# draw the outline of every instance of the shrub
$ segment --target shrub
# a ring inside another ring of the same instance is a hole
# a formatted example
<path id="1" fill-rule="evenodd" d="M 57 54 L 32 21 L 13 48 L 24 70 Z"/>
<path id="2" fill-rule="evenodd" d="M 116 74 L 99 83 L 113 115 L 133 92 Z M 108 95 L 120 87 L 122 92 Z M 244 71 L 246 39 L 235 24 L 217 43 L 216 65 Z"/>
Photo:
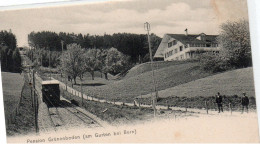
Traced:
<path id="1" fill-rule="evenodd" d="M 215 55 L 209 52 L 205 53 L 200 54 L 199 59 L 200 65 L 203 70 L 208 71 L 215 73 L 216 72 L 220 72 L 225 71 L 232 68 L 231 66 L 226 59 L 226 58 L 219 54 L 220 55 Z"/>

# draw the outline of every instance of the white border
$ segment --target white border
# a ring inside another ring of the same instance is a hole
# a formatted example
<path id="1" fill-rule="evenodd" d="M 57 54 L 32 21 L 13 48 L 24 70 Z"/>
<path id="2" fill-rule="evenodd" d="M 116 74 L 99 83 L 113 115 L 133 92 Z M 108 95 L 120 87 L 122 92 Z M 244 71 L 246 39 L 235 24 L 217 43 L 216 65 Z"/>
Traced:
<path id="1" fill-rule="evenodd" d="M 260 115 L 260 0 L 248 0 L 249 17 L 250 23 L 251 40 L 252 46 L 253 62 L 254 70 L 255 88 L 257 100 L 257 106 L 258 116 Z M 70 4 L 74 3 L 79 4 L 83 2 L 92 2 L 109 1 L 107 0 L 76 0 L 22 0 L 24 1 L 18 0 L 1 0 L 0 3 L 0 10 L 14 9 L 21 8 L 29 8 L 39 6 L 48 6 Z M 2 84 L 0 81 L 0 92 L 1 96 L 0 105 L 0 139 L 2 143 L 6 143 L 6 136 L 5 123 L 4 114 L 3 99 L 2 88 Z M 258 117 L 258 122 L 260 123 L 260 119 Z M 50 2 L 48 3 L 46 5 L 46 2 Z M 26 4 L 24 5 L 19 5 L 21 4 Z M 34 5 L 30 5 L 33 4 L 34 2 Z M 1 79 L 1 74 L 0 77 Z"/>

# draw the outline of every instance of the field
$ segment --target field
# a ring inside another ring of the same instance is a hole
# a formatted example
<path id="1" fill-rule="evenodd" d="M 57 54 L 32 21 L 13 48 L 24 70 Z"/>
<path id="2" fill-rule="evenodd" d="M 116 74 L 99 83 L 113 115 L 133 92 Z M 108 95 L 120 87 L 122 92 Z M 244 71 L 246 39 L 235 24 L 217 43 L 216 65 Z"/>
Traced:
<path id="1" fill-rule="evenodd" d="M 145 62 L 147 63 L 144 63 L 137 65 L 136 66 L 132 68 L 128 71 L 127 72 L 123 78 L 129 78 L 134 76 L 139 75 L 146 72 L 151 71 L 151 63 L 149 62 Z M 183 61 L 154 61 L 153 64 L 154 70 L 157 70 L 162 68 L 171 67 L 169 66 L 184 64 L 188 62 L 192 62 L 192 60 L 187 60 Z"/>
<path id="2" fill-rule="evenodd" d="M 19 102 L 21 95 L 22 88 L 24 83 L 23 78 L 23 76 L 18 73 L 16 73 L 2 72 L 2 78 L 3 94 L 4 104 L 5 116 L 6 122 L 7 122 L 10 116 L 10 114 L 14 112 L 19 103 Z"/>
<path id="3" fill-rule="evenodd" d="M 84 100 L 84 105 L 82 106 L 81 103 L 81 98 L 77 96 L 74 96 L 69 93 L 65 91 L 63 91 L 64 93 L 63 97 L 67 99 L 72 100 L 72 99 L 78 102 L 79 104 L 88 111 L 95 115 L 101 119 L 108 122 L 109 123 L 114 126 L 119 126 L 123 124 L 129 124 L 138 123 L 142 122 L 143 123 L 146 121 L 153 120 L 154 118 L 153 114 L 153 110 L 149 108 L 143 108 L 139 109 L 138 107 L 120 106 L 115 105 L 107 103 L 103 103 L 92 101 Z M 191 116 L 194 114 L 180 111 L 175 111 L 167 110 L 165 111 L 158 111 L 158 112 L 157 116 L 161 118 L 172 116 L 174 115 L 178 117 L 184 117 Z"/>
<path id="4" fill-rule="evenodd" d="M 253 111 L 256 107 L 253 74 L 253 69 L 251 68 L 238 69 L 216 74 L 208 73 L 201 70 L 199 64 L 196 62 L 190 61 L 176 62 L 156 62 L 155 78 L 159 96 L 158 103 L 156 104 L 181 107 L 194 108 L 203 108 L 216 109 L 215 98 L 216 93 L 219 92 L 225 97 L 224 102 L 224 109 L 229 109 L 229 103 L 233 110 L 239 111 L 241 107 L 240 103 L 242 92 L 246 92 L 250 99 L 250 107 Z M 151 68 L 149 63 L 145 63 L 136 66 L 129 70 L 124 77 L 122 77 L 118 80 L 105 80 L 97 76 L 93 82 L 88 75 L 83 81 L 83 92 L 89 95 L 103 99 L 127 102 L 133 102 L 134 99 L 138 97 L 138 101 L 145 104 L 151 104 L 151 94 L 149 94 L 153 89 L 153 85 Z M 80 85 L 74 85 L 74 89 L 80 90 Z"/>
<path id="5" fill-rule="evenodd" d="M 138 73 L 137 71 L 130 70 L 126 76 L 120 80 L 110 80 L 108 81 L 97 77 L 94 81 L 88 78 L 84 78 L 83 83 L 83 89 L 84 93 L 95 96 L 96 97 L 105 99 L 121 101 L 126 102 L 131 102 L 138 96 L 142 94 L 143 95 L 150 93 L 153 89 L 152 73 L 149 69 L 150 65 L 145 65 L 147 71 Z M 177 64 L 169 65 L 171 64 L 166 64 L 159 69 L 155 70 L 155 76 L 157 88 L 159 90 L 163 90 L 169 88 L 205 77 L 212 74 L 201 71 L 198 63 L 194 62 L 184 62 L 186 63 Z M 80 91 L 80 84 L 72 86 L 76 89 Z M 58 74 L 56 76 L 57 79 L 61 80 Z M 72 83 L 66 82 L 70 85 Z"/>
<path id="6" fill-rule="evenodd" d="M 234 109 L 239 110 L 240 108 L 240 103 L 241 97 L 243 92 L 246 92 L 250 99 L 250 107 L 254 109 L 256 108 L 255 95 L 253 75 L 253 68 L 251 67 L 249 68 L 239 69 L 226 72 L 200 79 L 174 87 L 159 91 L 159 100 L 158 104 L 166 105 L 167 103 L 174 106 L 198 108 L 205 108 L 205 101 L 208 101 L 208 107 L 212 109 L 216 108 L 215 101 L 215 96 L 219 91 L 223 95 L 225 95 L 224 104 L 224 108 L 228 109 L 229 102 L 231 103 Z M 144 103 L 150 103 L 150 95 L 143 95 L 142 99 L 138 99 Z"/>
<path id="7" fill-rule="evenodd" d="M 23 77 L 23 76 L 19 74 L 3 73 L 2 72 L 2 77 L 4 96 L 4 107 L 5 111 L 6 127 L 7 136 L 12 136 L 26 134 L 31 133 L 35 130 L 34 119 L 34 110 L 31 105 L 31 101 L 30 90 L 28 83 L 28 79 L 25 75 L 26 83 L 24 82 Z M 21 96 L 22 94 L 22 98 L 19 104 L 18 111 L 16 114 L 15 111 L 14 111 L 18 105 Z M 12 120 L 7 120 L 11 118 L 12 116 Z M 23 90 L 21 94 L 21 92 L 23 86 Z"/>

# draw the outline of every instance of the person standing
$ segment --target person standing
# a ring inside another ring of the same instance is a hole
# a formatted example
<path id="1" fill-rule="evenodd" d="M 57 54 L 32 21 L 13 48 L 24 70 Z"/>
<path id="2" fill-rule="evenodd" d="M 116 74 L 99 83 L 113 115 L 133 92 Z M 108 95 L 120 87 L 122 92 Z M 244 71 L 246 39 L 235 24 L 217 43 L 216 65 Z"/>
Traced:
<path id="1" fill-rule="evenodd" d="M 246 108 L 247 114 L 248 112 L 249 98 L 247 97 L 245 92 L 244 91 L 242 98 L 241 97 L 242 110 L 242 114 L 244 112 L 244 108 Z"/>
<path id="2" fill-rule="evenodd" d="M 218 91 L 216 98 L 216 102 L 218 107 L 219 113 L 222 111 L 223 113 L 223 108 L 222 101 L 223 103 L 222 98 L 222 97 Z"/>

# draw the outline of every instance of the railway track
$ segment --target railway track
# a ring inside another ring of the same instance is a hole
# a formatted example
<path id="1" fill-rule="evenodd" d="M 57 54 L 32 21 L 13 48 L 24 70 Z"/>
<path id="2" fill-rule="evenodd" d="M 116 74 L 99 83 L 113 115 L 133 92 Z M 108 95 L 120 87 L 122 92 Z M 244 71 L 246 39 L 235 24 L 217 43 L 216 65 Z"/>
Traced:
<path id="1" fill-rule="evenodd" d="M 88 125 L 89 128 L 100 127 L 104 127 L 101 124 L 94 119 L 89 116 L 76 108 L 72 104 L 68 107 L 60 105 L 62 106 L 62 107 L 75 116 L 87 125 Z"/>
<path id="2" fill-rule="evenodd" d="M 78 109 L 77 108 L 76 106 L 68 102 L 61 101 L 57 102 L 52 102 L 52 101 L 48 99 L 51 105 L 48 109 L 49 109 L 50 118 L 55 131 L 66 130 L 73 128 L 79 127 L 92 128 L 103 127 L 100 123 L 83 112 Z"/>

